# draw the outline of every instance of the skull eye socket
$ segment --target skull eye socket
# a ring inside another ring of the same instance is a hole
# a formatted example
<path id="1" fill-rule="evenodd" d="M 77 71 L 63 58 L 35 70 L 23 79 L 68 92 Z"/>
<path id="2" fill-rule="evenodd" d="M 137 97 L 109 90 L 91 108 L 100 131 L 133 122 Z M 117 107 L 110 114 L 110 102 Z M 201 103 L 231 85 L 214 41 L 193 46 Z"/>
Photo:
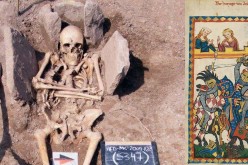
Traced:
<path id="1" fill-rule="evenodd" d="M 81 48 L 82 44 L 80 43 L 76 43 L 75 46 L 77 48 Z"/>
<path id="2" fill-rule="evenodd" d="M 65 43 L 63 46 L 67 48 L 71 47 L 70 46 L 70 44 L 69 43 Z"/>

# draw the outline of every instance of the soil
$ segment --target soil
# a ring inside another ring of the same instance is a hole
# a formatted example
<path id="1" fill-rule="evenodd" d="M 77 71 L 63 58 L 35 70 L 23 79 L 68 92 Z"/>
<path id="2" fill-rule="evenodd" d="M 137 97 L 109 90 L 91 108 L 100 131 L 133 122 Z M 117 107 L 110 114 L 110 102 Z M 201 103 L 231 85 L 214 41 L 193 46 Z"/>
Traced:
<path id="1" fill-rule="evenodd" d="M 186 148 L 185 132 L 184 93 L 185 72 L 184 47 L 184 0 L 173 1 L 169 0 L 152 0 L 148 1 L 140 0 L 97 0 L 104 14 L 109 20 L 109 29 L 98 49 L 100 49 L 112 34 L 117 30 L 128 40 L 130 51 L 130 59 L 131 65 L 128 73 L 126 77 L 117 89 L 114 96 L 106 96 L 100 106 L 104 113 L 104 115 L 98 122 L 94 128 L 102 133 L 105 141 L 149 141 L 153 140 L 157 143 L 160 165 L 180 165 L 185 164 Z M 2 126 L 3 130 L 0 146 L 0 164 L 41 165 L 41 160 L 39 156 L 37 145 L 33 135 L 34 130 L 44 125 L 44 120 L 40 120 L 36 112 L 37 108 L 35 104 L 29 105 L 29 116 L 27 121 L 21 120 L 25 130 L 19 132 L 14 130 L 16 117 L 13 117 L 20 109 L 21 102 L 13 107 L 8 107 L 5 102 L 8 99 L 3 90 L 1 90 Z M 38 0 L 27 0 L 21 2 L 20 6 L 21 14 L 11 21 L 11 25 L 23 33 L 31 44 L 37 51 L 38 60 L 42 51 L 46 45 L 40 32 L 37 16 L 40 7 L 48 3 L 55 3 L 51 1 L 42 0 L 35 4 Z M 67 141 L 61 145 L 52 144 L 50 150 L 57 151 L 71 151 L 78 152 L 81 165 L 89 143 L 86 138 L 81 144 L 71 144 Z M 98 148 L 92 164 L 101 164 L 100 148 Z M 12 4 L 17 13 L 17 4 L 16 0 L 5 0 Z M 84 3 L 84 0 L 76 0 Z M 24 106 L 26 112 L 28 107 Z M 27 116 L 25 114 L 19 116 Z"/>

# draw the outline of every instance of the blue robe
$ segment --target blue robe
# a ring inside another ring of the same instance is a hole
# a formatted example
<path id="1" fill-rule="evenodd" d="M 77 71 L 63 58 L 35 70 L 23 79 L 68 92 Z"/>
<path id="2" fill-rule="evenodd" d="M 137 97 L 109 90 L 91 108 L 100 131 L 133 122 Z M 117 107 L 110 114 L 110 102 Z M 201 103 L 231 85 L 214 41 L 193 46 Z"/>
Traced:
<path id="1" fill-rule="evenodd" d="M 209 48 L 210 49 L 215 52 L 216 52 L 216 50 L 214 46 L 212 44 L 208 45 L 208 41 L 206 40 L 207 41 L 202 41 L 199 37 L 197 40 L 196 38 L 195 48 L 197 49 L 201 49 L 201 52 L 209 52 Z"/>
<path id="2" fill-rule="evenodd" d="M 226 76 L 221 80 L 220 81 L 219 86 L 219 90 L 226 91 L 223 94 L 223 95 L 225 99 L 225 105 L 224 103 L 223 108 L 225 111 L 228 106 L 232 105 L 232 107 L 230 107 L 231 112 L 229 113 L 232 113 L 234 118 L 232 119 L 234 120 L 230 120 L 229 116 L 228 118 L 229 122 L 230 122 L 231 130 L 230 136 L 232 137 L 237 126 L 240 121 L 241 121 L 242 115 L 239 111 L 241 107 L 240 105 L 235 105 L 234 100 L 234 99 L 238 99 L 243 100 L 242 96 L 240 91 L 235 91 L 235 87 L 231 81 L 232 80 L 228 79 Z M 231 98 L 232 104 L 229 102 L 228 98 Z"/>

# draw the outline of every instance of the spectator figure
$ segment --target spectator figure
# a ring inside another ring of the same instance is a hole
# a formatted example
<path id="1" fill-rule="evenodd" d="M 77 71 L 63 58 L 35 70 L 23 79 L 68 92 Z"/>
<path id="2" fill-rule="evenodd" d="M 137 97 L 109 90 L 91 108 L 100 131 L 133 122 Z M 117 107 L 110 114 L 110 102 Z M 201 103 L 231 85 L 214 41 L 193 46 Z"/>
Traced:
<path id="1" fill-rule="evenodd" d="M 224 52 L 226 47 L 231 48 L 233 48 L 234 51 L 240 50 L 239 49 L 238 41 L 234 36 L 233 30 L 232 30 L 229 28 L 228 28 L 224 30 L 223 31 L 222 33 L 225 38 L 220 44 L 220 37 L 218 36 L 217 40 L 218 46 L 218 50 Z"/>
<path id="2" fill-rule="evenodd" d="M 214 39 L 210 40 L 206 37 L 212 32 L 211 29 L 207 28 L 202 28 L 198 34 L 195 39 L 195 48 L 197 49 L 201 49 L 201 52 L 209 52 L 209 48 L 210 49 L 216 53 L 217 53 L 217 51 L 213 44 L 213 40 Z"/>

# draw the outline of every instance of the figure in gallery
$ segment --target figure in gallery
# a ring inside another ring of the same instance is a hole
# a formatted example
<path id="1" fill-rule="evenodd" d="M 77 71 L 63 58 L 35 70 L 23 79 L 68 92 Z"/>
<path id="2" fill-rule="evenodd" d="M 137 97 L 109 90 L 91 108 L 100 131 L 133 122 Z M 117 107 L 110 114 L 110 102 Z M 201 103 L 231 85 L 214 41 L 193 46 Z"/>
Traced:
<path id="1" fill-rule="evenodd" d="M 225 29 L 224 29 L 222 33 L 225 39 L 221 42 L 220 43 L 220 38 L 218 35 L 217 41 L 218 45 L 218 49 L 220 52 L 224 52 L 225 50 L 225 48 L 233 48 L 234 52 L 235 51 L 239 50 L 239 46 L 238 41 L 234 36 L 234 34 L 233 30 L 232 30 L 229 28 Z"/>
<path id="2" fill-rule="evenodd" d="M 202 53 L 203 52 L 209 52 L 209 48 L 210 49 L 216 53 L 217 51 L 213 44 L 213 39 L 211 40 L 207 38 L 209 37 L 207 37 L 212 31 L 211 29 L 204 27 L 206 28 L 202 28 L 198 34 L 195 39 L 195 47 L 196 49 L 200 49 Z"/>

